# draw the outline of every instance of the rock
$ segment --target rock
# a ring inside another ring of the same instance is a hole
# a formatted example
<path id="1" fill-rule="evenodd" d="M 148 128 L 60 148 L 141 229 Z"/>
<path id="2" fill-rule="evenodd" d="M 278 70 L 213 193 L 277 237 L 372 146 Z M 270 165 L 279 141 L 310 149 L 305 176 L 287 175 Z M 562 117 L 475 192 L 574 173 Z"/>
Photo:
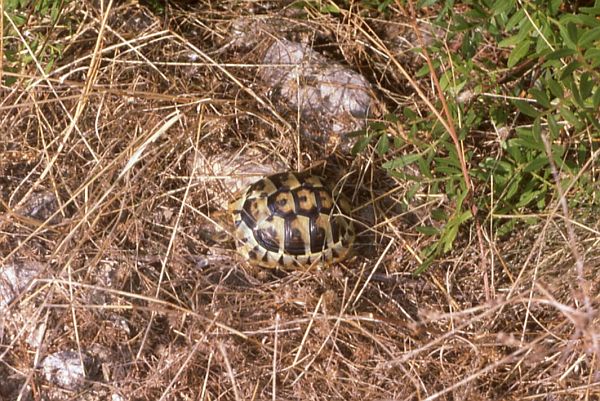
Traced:
<path id="1" fill-rule="evenodd" d="M 55 214 L 59 208 L 58 200 L 53 192 L 43 190 L 39 191 L 36 191 L 30 194 L 16 209 L 17 212 L 22 215 L 40 221 L 48 221 L 49 224 L 58 224 L 62 218 L 61 214 Z"/>
<path id="2" fill-rule="evenodd" d="M 340 142 L 345 148 L 349 148 L 348 139 L 340 135 L 364 128 L 373 102 L 371 87 L 367 80 L 360 74 L 319 54 L 306 45 L 282 39 L 273 42 L 266 52 L 263 61 L 269 67 L 262 67 L 260 75 L 263 81 L 271 87 L 271 97 L 283 99 L 291 108 L 299 110 L 304 120 L 315 127 L 306 126 L 304 130 L 306 134 L 324 143 L 331 143 L 331 133 L 341 137 L 332 139 Z"/>
<path id="3" fill-rule="evenodd" d="M 267 155 L 258 148 L 250 147 L 245 147 L 236 152 L 230 153 L 225 152 L 211 155 L 207 155 L 199 153 L 190 158 L 190 166 L 194 175 L 200 183 L 204 184 L 211 198 L 217 200 L 220 207 L 225 210 L 232 194 L 236 193 L 267 175 L 284 171 L 288 168 L 283 162 Z"/>
<path id="4" fill-rule="evenodd" d="M 94 359 L 86 353 L 82 351 L 81 359 L 78 352 L 74 351 L 60 351 L 49 355 L 42 361 L 41 366 L 46 380 L 65 389 L 72 390 L 79 390 L 86 385 L 86 381 L 93 375 L 94 370 Z"/>
<path id="5" fill-rule="evenodd" d="M 16 262 L 8 263 L 3 266 L 0 266 L 0 312 L 6 307 L 27 288 L 43 269 L 43 265 L 39 263 L 30 261 L 20 261 Z"/>

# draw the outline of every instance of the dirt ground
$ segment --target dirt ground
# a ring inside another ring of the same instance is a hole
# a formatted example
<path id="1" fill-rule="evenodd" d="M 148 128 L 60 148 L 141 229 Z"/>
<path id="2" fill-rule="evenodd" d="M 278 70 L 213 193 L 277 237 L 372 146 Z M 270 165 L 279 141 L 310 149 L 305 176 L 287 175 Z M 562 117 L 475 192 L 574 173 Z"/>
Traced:
<path id="1" fill-rule="evenodd" d="M 490 227 L 465 226 L 451 250 L 418 276 L 413 273 L 423 262 L 420 251 L 433 241 L 416 228 L 432 222 L 431 208 L 455 202 L 389 175 L 380 166 L 393 156 L 379 155 L 371 145 L 355 156 L 324 109 L 302 113 L 268 84 L 262 69 L 266 49 L 278 40 L 307 44 L 334 65 L 360 73 L 369 83 L 372 102 L 369 119 L 376 121 L 408 105 L 423 109 L 413 87 L 391 59 L 396 59 L 411 77 L 424 63 L 405 49 L 416 44 L 413 28 L 398 17 L 380 22 L 352 14 L 301 13 L 272 1 L 176 2 L 159 9 L 133 2 L 83 1 L 66 4 L 61 22 L 52 27 L 41 24 L 62 55 L 49 69 L 34 62 L 20 72 L 3 72 L 15 83 L 2 85 L 0 99 L 0 270 L 6 286 L 0 288 L 0 400 L 249 400 L 253 399 L 312 400 L 323 399 L 410 400 L 600 400 L 598 303 L 600 256 L 600 210 L 582 207 L 567 214 L 555 199 L 535 224 L 517 225 L 511 236 L 497 237 Z M 264 168 L 299 170 L 321 167 L 333 176 L 344 175 L 344 191 L 353 199 L 362 233 L 353 257 L 332 266 L 293 271 L 254 268 L 236 255 L 224 206 L 234 195 L 233 170 L 223 166 L 241 149 L 251 151 L 249 159 Z M 388 44 L 389 54 L 379 55 L 369 44 L 374 36 Z M 353 115 L 339 125 L 360 127 L 366 117 Z M 80 365 L 86 366 L 82 374 L 63 372 Z M 424 36 L 436 34 L 423 22 Z M 400 121 L 396 136 L 408 129 Z M 49 368 L 50 356 L 61 361 Z M 419 85 L 429 91 L 425 78 Z"/>

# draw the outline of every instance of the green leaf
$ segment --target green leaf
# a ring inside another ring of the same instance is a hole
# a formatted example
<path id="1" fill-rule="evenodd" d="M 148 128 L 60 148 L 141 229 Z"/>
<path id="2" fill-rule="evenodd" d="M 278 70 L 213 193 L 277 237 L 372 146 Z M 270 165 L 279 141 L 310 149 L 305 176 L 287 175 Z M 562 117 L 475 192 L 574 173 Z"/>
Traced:
<path id="1" fill-rule="evenodd" d="M 550 108 L 550 101 L 546 93 L 543 91 L 536 88 L 530 88 L 529 92 L 543 108 Z"/>
<path id="2" fill-rule="evenodd" d="M 507 142 L 507 151 L 514 161 L 518 163 L 522 163 L 524 160 L 524 158 L 520 148 L 523 141 L 521 138 L 513 138 Z"/>
<path id="3" fill-rule="evenodd" d="M 579 37 L 579 39 L 577 42 L 579 46 L 584 48 L 587 47 L 597 41 L 600 40 L 600 26 L 597 27 L 586 31 Z"/>
<path id="4" fill-rule="evenodd" d="M 513 46 L 521 42 L 523 38 L 519 37 L 521 36 L 517 34 L 512 36 L 511 36 L 500 41 L 498 44 L 499 47 L 508 47 Z"/>
<path id="5" fill-rule="evenodd" d="M 596 109 L 600 108 L 600 88 L 596 88 L 596 89 L 593 96 L 592 103 L 594 108 Z"/>
<path id="6" fill-rule="evenodd" d="M 428 7 L 436 3 L 438 1 L 436 0 L 419 0 L 418 4 L 417 2 L 417 7 L 419 8 Z"/>
<path id="7" fill-rule="evenodd" d="M 292 8 L 300 9 L 301 10 L 307 7 L 309 7 L 309 2 L 307 1 L 297 0 L 299 1 L 295 1 L 289 6 Z"/>
<path id="8" fill-rule="evenodd" d="M 578 43 L 578 40 L 579 32 L 575 23 L 571 22 L 567 23 L 567 33 L 570 40 L 574 43 Z"/>
<path id="9" fill-rule="evenodd" d="M 434 253 L 434 254 L 424 259 L 424 260 L 418 268 L 414 271 L 414 276 L 418 276 L 427 270 L 435 260 L 437 253 Z"/>
<path id="10" fill-rule="evenodd" d="M 564 165 L 562 160 L 561 160 L 564 155 L 565 151 L 565 147 L 563 145 L 557 144 L 552 144 L 551 147 L 551 155 L 552 153 L 554 159 L 558 166 L 562 168 Z"/>
<path id="11" fill-rule="evenodd" d="M 420 227 L 416 227 L 416 231 L 420 233 L 424 234 L 428 236 L 434 236 L 439 234 L 440 232 L 441 231 L 437 228 L 429 226 L 418 226 Z"/>
<path id="12" fill-rule="evenodd" d="M 383 164 L 382 167 L 388 170 L 393 170 L 402 168 L 413 163 L 418 160 L 424 157 L 420 154 L 408 154 L 396 158 Z"/>
<path id="13" fill-rule="evenodd" d="M 351 151 L 352 155 L 356 155 L 361 152 L 367 147 L 370 142 L 371 137 L 367 136 L 365 136 L 359 138 L 354 145 Z"/>
<path id="14" fill-rule="evenodd" d="M 587 99 L 588 98 L 592 95 L 595 83 L 592 79 L 590 72 L 586 72 L 581 75 L 580 80 L 579 89 L 580 87 L 580 94 L 583 99 Z"/>
<path id="15" fill-rule="evenodd" d="M 579 12 L 590 15 L 591 16 L 596 16 L 600 15 L 600 3 L 599 5 L 597 0 L 596 2 L 596 6 L 594 7 L 581 7 L 579 8 Z"/>
<path id="16" fill-rule="evenodd" d="M 44 70 L 47 74 L 51 72 L 54 65 L 55 60 L 53 57 L 49 59 L 47 64 L 44 68 Z"/>
<path id="17" fill-rule="evenodd" d="M 541 54 L 549 52 L 551 50 L 547 42 L 549 37 L 550 39 L 553 33 L 551 28 L 545 22 L 541 28 L 541 32 L 536 41 L 535 51 L 537 54 Z"/>
<path id="18" fill-rule="evenodd" d="M 346 136 L 346 137 L 351 138 L 360 137 L 368 135 L 367 133 L 367 129 L 359 129 L 361 130 L 352 131 L 347 133 Z"/>
<path id="19" fill-rule="evenodd" d="M 544 144 L 540 140 L 539 142 L 534 139 L 533 136 L 523 136 L 525 137 L 514 138 L 511 142 L 512 145 L 518 149 L 523 148 L 522 150 L 529 149 L 537 151 L 544 151 Z M 516 155 L 513 156 L 515 160 L 520 163 L 524 163 L 529 159 L 521 153 L 518 158 Z M 513 148 L 511 154 L 517 150 Z"/>
<path id="20" fill-rule="evenodd" d="M 552 15 L 556 15 L 559 11 L 561 3 L 562 5 L 562 0 L 550 0 L 548 7 L 551 16 Z"/>
<path id="21" fill-rule="evenodd" d="M 406 143 L 404 139 L 402 137 L 398 136 L 394 136 L 393 139 L 393 145 L 395 148 L 399 148 L 405 145 Z"/>
<path id="22" fill-rule="evenodd" d="M 445 253 L 452 249 L 453 244 L 456 239 L 460 226 L 467 221 L 472 218 L 472 213 L 469 211 L 465 211 L 460 214 L 451 218 L 444 231 L 440 240 L 443 245 L 443 252 Z"/>
<path id="23" fill-rule="evenodd" d="M 528 205 L 535 199 L 539 196 L 541 192 L 539 191 L 526 191 L 519 196 L 519 200 L 515 206 L 516 208 L 520 208 L 524 207 Z"/>
<path id="24" fill-rule="evenodd" d="M 452 178 L 460 177 L 462 174 L 461 170 L 457 169 L 453 167 L 445 166 L 439 166 L 436 170 L 437 173 L 440 173 L 448 178 Z"/>
<path id="25" fill-rule="evenodd" d="M 575 41 L 571 38 L 571 34 L 569 33 L 568 28 L 564 24 L 560 24 L 559 27 L 559 31 L 562 38 L 567 47 L 571 49 L 576 50 L 577 48 L 576 39 Z M 574 26 L 571 22 L 570 24 Z"/>
<path id="26" fill-rule="evenodd" d="M 461 32 L 466 31 L 472 29 L 472 28 L 474 24 L 468 21 L 461 15 L 455 15 L 454 21 L 454 25 L 450 28 L 453 30 L 457 32 Z"/>
<path id="27" fill-rule="evenodd" d="M 458 233 L 459 225 L 451 225 L 445 232 L 441 240 L 441 242 L 443 245 L 443 253 L 447 253 L 448 251 L 452 249 L 453 242 L 454 242 L 456 238 Z"/>
<path id="28" fill-rule="evenodd" d="M 48 9 L 49 5 L 47 1 L 37 1 L 35 5 L 35 11 L 43 15 L 47 14 Z"/>
<path id="29" fill-rule="evenodd" d="M 518 108 L 520 112 L 528 116 L 536 118 L 539 114 L 539 113 L 536 109 L 531 106 L 529 102 L 521 100 L 512 100 L 512 103 Z"/>
<path id="30" fill-rule="evenodd" d="M 519 188 L 520 181 L 520 177 L 518 177 L 511 182 L 508 187 L 505 194 L 505 199 L 510 199 L 518 192 Z"/>
<path id="31" fill-rule="evenodd" d="M 520 8 L 517 12 L 513 14 L 507 22 L 505 27 L 506 31 L 510 31 L 519 24 L 526 20 L 526 17 L 524 8 Z"/>
<path id="32" fill-rule="evenodd" d="M 524 57 L 528 54 L 530 45 L 531 45 L 531 40 L 527 39 L 528 40 L 524 40 L 518 44 L 516 46 L 511 53 L 508 59 L 507 64 L 509 68 L 514 66 Z"/>
<path id="33" fill-rule="evenodd" d="M 9 76 L 5 76 L 3 77 L 4 83 L 5 85 L 9 87 L 13 85 L 17 80 L 17 78 L 15 77 Z"/>
<path id="34" fill-rule="evenodd" d="M 388 122 L 391 122 L 396 123 L 400 121 L 399 117 L 395 114 L 393 113 L 389 113 L 384 116 L 384 120 Z"/>
<path id="35" fill-rule="evenodd" d="M 592 68 L 596 68 L 600 66 L 600 48 L 591 48 L 586 51 L 584 55 L 584 59 L 590 63 Z"/>
<path id="36" fill-rule="evenodd" d="M 431 211 L 431 216 L 433 220 L 442 222 L 443 221 L 447 221 L 448 219 L 448 217 L 444 210 L 440 208 L 436 208 Z"/>
<path id="37" fill-rule="evenodd" d="M 536 207 L 540 210 L 544 210 L 546 207 L 546 202 L 545 197 L 541 197 L 537 200 L 536 205 Z M 535 224 L 535 219 L 533 218 L 529 219 L 526 219 L 526 222 L 531 225 Z"/>
<path id="38" fill-rule="evenodd" d="M 480 20 L 484 20 L 488 22 L 490 16 L 487 11 L 487 10 L 480 6 L 479 2 L 474 2 L 471 9 L 465 13 L 465 15 L 471 18 Z"/>
<path id="39" fill-rule="evenodd" d="M 560 134 L 560 127 L 559 127 L 555 118 L 553 115 L 549 115 L 548 118 L 548 124 L 551 135 L 552 140 L 559 138 Z"/>
<path id="40" fill-rule="evenodd" d="M 321 13 L 328 14 L 340 14 L 341 11 L 339 7 L 336 5 L 332 3 L 321 7 L 320 10 Z"/>
<path id="41" fill-rule="evenodd" d="M 381 121 L 375 121 L 368 124 L 368 131 L 371 132 L 380 132 L 385 131 L 386 127 L 386 123 Z"/>
<path id="42" fill-rule="evenodd" d="M 534 29 L 534 28 L 531 22 L 528 18 L 525 18 L 519 30 L 518 36 L 523 40 L 524 40 L 530 36 L 530 34 Z"/>
<path id="43" fill-rule="evenodd" d="M 502 237 L 513 232 L 514 229 L 517 222 L 516 220 L 512 219 L 504 223 L 499 226 L 496 231 L 498 236 Z"/>
<path id="44" fill-rule="evenodd" d="M 562 99 L 564 96 L 564 91 L 562 87 L 558 82 L 551 78 L 546 81 L 547 85 L 552 93 L 556 98 Z"/>
<path id="45" fill-rule="evenodd" d="M 560 113 L 563 117 L 565 119 L 573 126 L 579 129 L 581 125 L 580 121 L 577 117 L 571 110 L 566 107 L 562 106 L 559 107 Z"/>
<path id="46" fill-rule="evenodd" d="M 436 19 L 436 21 L 443 21 L 444 19 L 447 15 L 449 11 L 453 10 L 454 6 L 454 0 L 448 0 L 444 2 L 444 5 L 442 9 L 439 13 Z M 394 2 L 392 1 L 394 0 L 386 0 L 390 3 Z"/>
<path id="47" fill-rule="evenodd" d="M 55 24 L 58 20 L 59 15 L 60 17 L 61 6 L 60 2 L 58 2 L 54 4 L 51 10 L 51 20 L 52 24 Z"/>
<path id="48" fill-rule="evenodd" d="M 510 10 L 514 7 L 515 3 L 515 0 L 496 0 L 491 8 L 491 10 L 494 15 L 504 13 Z"/>
<path id="49" fill-rule="evenodd" d="M 541 170 L 540 169 L 548 164 L 548 158 L 546 155 L 542 155 L 537 157 L 527 164 L 523 170 L 524 171 L 522 172 L 529 173 Z"/>
<path id="50" fill-rule="evenodd" d="M 540 117 L 537 117 L 534 121 L 532 129 L 532 134 L 531 139 L 532 143 L 538 143 L 543 144 L 541 136 L 541 122 Z M 523 137 L 527 138 L 527 135 Z"/>
<path id="51" fill-rule="evenodd" d="M 421 188 L 421 184 L 418 182 L 416 182 L 411 185 L 406 193 L 406 198 L 409 200 L 415 199 L 414 198 L 416 194 L 420 189 Z"/>
<path id="52" fill-rule="evenodd" d="M 403 110 L 403 114 L 405 117 L 411 121 L 415 120 L 418 116 L 419 117 L 417 113 L 410 108 L 408 107 L 404 107 Z"/>
<path id="53" fill-rule="evenodd" d="M 388 152 L 389 148 L 389 139 L 387 135 L 388 134 L 383 133 L 379 138 L 379 139 L 376 145 L 375 149 L 378 155 L 383 155 Z"/>
<path id="54" fill-rule="evenodd" d="M 577 85 L 574 81 L 571 81 L 568 85 L 569 88 L 572 94 L 573 99 L 575 103 L 580 109 L 584 109 L 584 103 Z"/>
<path id="55" fill-rule="evenodd" d="M 27 20 L 25 16 L 19 15 L 13 15 L 12 18 L 13 23 L 18 27 L 21 27 Z"/>
<path id="56" fill-rule="evenodd" d="M 424 177 L 433 178 L 432 170 L 431 165 L 432 160 L 431 157 L 433 157 L 434 153 L 432 151 L 430 155 L 426 160 L 425 158 L 421 158 L 417 159 L 417 165 L 419 169 L 419 171 Z"/>
<path id="57" fill-rule="evenodd" d="M 569 48 L 561 48 L 550 53 L 545 56 L 546 60 L 553 60 L 560 59 L 576 54 L 576 50 Z"/>
<path id="58" fill-rule="evenodd" d="M 561 73 L 560 80 L 564 80 L 567 78 L 571 77 L 574 71 L 580 67 L 581 67 L 581 62 L 580 62 L 576 60 L 568 64 Z"/>
<path id="59" fill-rule="evenodd" d="M 416 72 L 416 76 L 420 78 L 425 76 L 429 74 L 429 66 L 427 63 Z"/>
<path id="60" fill-rule="evenodd" d="M 471 211 L 469 210 L 464 212 L 460 215 L 459 216 L 457 220 L 457 223 L 462 225 L 464 223 L 471 219 L 473 216 Z"/>

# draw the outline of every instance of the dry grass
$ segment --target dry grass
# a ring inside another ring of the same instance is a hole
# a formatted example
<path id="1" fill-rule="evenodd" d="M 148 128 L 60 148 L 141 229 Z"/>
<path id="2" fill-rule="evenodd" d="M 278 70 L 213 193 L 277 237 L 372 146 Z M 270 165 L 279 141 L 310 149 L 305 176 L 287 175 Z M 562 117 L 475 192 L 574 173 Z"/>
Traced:
<path id="1" fill-rule="evenodd" d="M 317 43 L 317 49 L 363 73 L 377 87 L 379 114 L 409 103 L 431 112 L 414 90 L 418 84 L 425 98 L 436 96 L 430 85 L 407 81 L 399 67 L 412 77 L 412 63 L 399 47 L 378 46 L 380 33 L 363 29 L 365 21 L 350 13 L 339 19 L 317 13 L 293 26 L 291 15 L 269 21 L 272 31 L 257 36 L 249 49 L 232 46 L 231 24 L 239 14 L 262 20 L 278 11 L 250 2 L 196 3 L 192 8 L 168 7 L 166 17 L 160 19 L 133 2 L 82 2 L 73 2 L 65 12 L 74 25 L 48 28 L 49 41 L 64 46 L 64 57 L 48 74 L 35 62 L 16 75 L 17 83 L 1 87 L 0 136 L 0 265 L 22 260 L 37 261 L 45 267 L 32 287 L 13 302 L 0 319 L 0 399 L 12 400 L 31 391 L 34 399 L 106 399 L 115 394 L 131 400 L 300 399 L 497 400 L 594 400 L 600 395 L 598 305 L 600 255 L 598 210 L 571 211 L 570 218 L 558 205 L 540 218 L 541 223 L 515 232 L 511 238 L 498 240 L 488 228 L 463 233 L 455 251 L 418 278 L 410 274 L 421 263 L 417 255 L 429 240 L 414 229 L 428 219 L 428 209 L 434 204 L 452 200 L 429 197 L 425 187 L 420 192 L 421 204 L 402 205 L 407 184 L 385 177 L 378 168 L 382 161 L 372 150 L 345 164 L 351 173 L 347 184 L 365 199 L 375 198 L 374 250 L 326 270 L 288 273 L 251 268 L 234 256 L 230 241 L 219 245 L 210 241 L 214 221 L 221 221 L 215 190 L 229 196 L 218 180 L 199 180 L 189 162 L 196 156 L 232 151 L 247 143 L 258 143 L 293 168 L 306 168 L 323 158 L 328 150 L 299 138 L 298 114 L 271 101 L 257 77 L 257 64 L 270 36 L 278 32 Z M 98 369 L 77 396 L 46 381 L 36 366 L 45 355 L 61 350 L 76 350 L 94 355 Z M 41 191 L 55 195 L 58 204 L 51 224 L 25 216 L 23 206 Z M 45 327 L 44 339 L 32 346 L 27 338 L 34 327 Z M 32 20 L 29 29 L 48 29 L 44 22 Z"/>

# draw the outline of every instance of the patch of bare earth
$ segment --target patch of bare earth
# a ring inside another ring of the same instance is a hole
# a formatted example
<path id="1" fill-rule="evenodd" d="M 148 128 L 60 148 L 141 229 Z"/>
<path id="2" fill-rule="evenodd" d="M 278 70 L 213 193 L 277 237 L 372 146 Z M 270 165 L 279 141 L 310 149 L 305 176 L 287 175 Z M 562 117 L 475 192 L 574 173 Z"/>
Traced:
<path id="1" fill-rule="evenodd" d="M 432 206 L 452 205 L 454 200 L 428 196 L 428 188 L 418 188 L 419 204 L 404 201 L 409 184 L 386 176 L 379 167 L 383 161 L 371 148 L 354 158 L 346 155 L 337 138 L 322 133 L 337 123 L 297 110 L 261 78 L 261 61 L 274 40 L 286 40 L 307 45 L 324 57 L 362 75 L 370 83 L 375 100 L 370 116 L 375 120 L 406 105 L 427 110 L 397 65 L 412 73 L 424 63 L 406 49 L 415 42 L 410 26 L 400 23 L 400 9 L 385 22 L 354 14 L 301 14 L 276 2 L 197 2 L 193 6 L 169 4 L 159 17 L 135 2 L 81 1 L 68 4 L 60 23 L 51 28 L 33 18 L 28 29 L 48 29 L 49 40 L 63 47 L 63 58 L 47 72 L 34 62 L 10 76 L 17 82 L 1 87 L 0 106 L 0 399 L 179 400 L 251 399 L 542 400 L 590 400 L 599 398 L 598 272 L 600 265 L 600 228 L 598 210 L 581 210 L 566 218 L 561 207 L 550 208 L 537 225 L 519 228 L 511 237 L 498 240 L 486 226 L 480 241 L 475 232 L 463 232 L 455 251 L 418 277 L 411 275 L 421 262 L 417 255 L 431 240 L 415 231 L 417 226 L 433 223 L 428 212 Z M 358 209 L 369 209 L 361 245 L 353 258 L 326 269 L 286 272 L 252 268 L 236 256 L 222 208 L 233 192 L 220 172 L 198 171 L 197 159 L 233 153 L 246 146 L 259 146 L 266 162 L 302 170 L 334 156 L 346 176 L 346 189 Z M 5 38 L 5 47 L 21 38 Z M 374 44 L 386 43 L 386 53 Z M 395 135 L 404 135 L 401 122 Z M 425 18 L 419 29 L 428 30 Z"/>

